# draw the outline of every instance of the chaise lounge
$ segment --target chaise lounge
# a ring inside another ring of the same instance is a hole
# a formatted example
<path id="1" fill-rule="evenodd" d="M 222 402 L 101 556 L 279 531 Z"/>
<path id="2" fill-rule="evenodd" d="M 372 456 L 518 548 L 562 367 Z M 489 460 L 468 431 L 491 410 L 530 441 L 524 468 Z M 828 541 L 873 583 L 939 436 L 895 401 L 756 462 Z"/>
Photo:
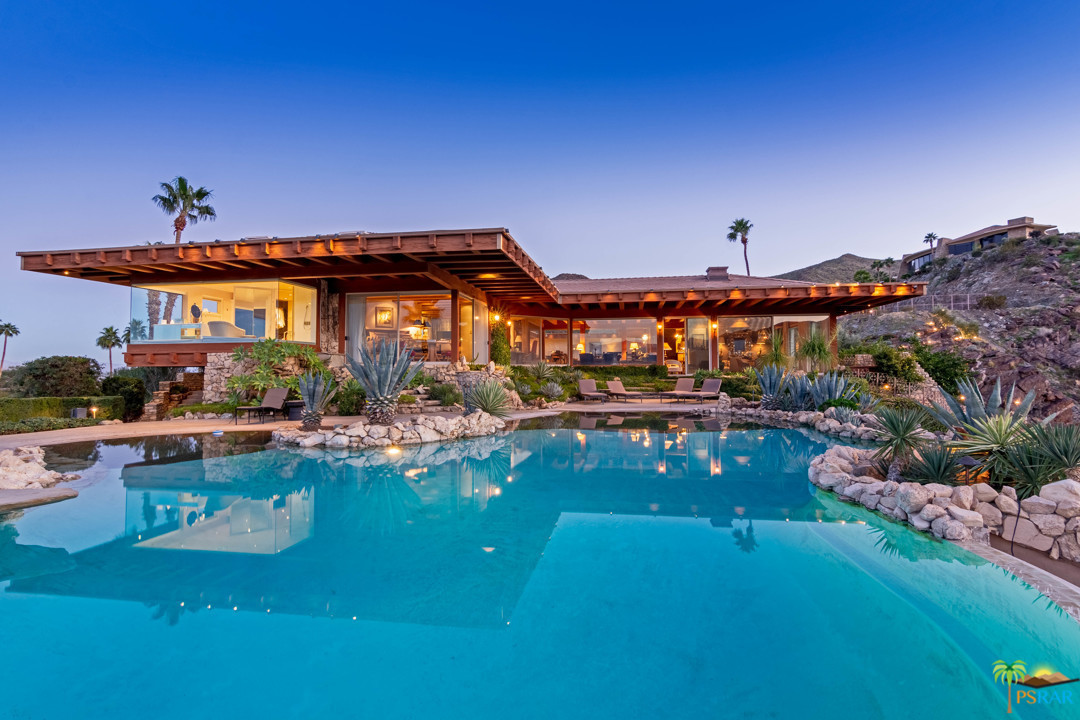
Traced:
<path id="1" fill-rule="evenodd" d="M 259 405 L 247 406 L 238 406 L 234 415 L 234 424 L 238 424 L 238 419 L 242 411 L 246 413 L 250 424 L 252 413 L 258 415 L 260 423 L 264 422 L 266 416 L 280 412 L 285 418 L 285 410 L 284 406 L 288 392 L 288 388 L 270 388 L 265 394 Z"/>
<path id="2" fill-rule="evenodd" d="M 669 398 L 678 401 L 683 400 L 696 399 L 696 395 L 694 391 L 694 378 L 689 377 L 685 378 L 679 378 L 673 391 L 661 392 L 660 398 Z"/>
<path id="3" fill-rule="evenodd" d="M 722 378 L 708 378 L 703 381 L 701 390 L 691 393 L 695 399 L 702 401 L 713 399 L 719 399 L 722 382 Z"/>
<path id="4" fill-rule="evenodd" d="M 620 380 L 607 380 L 608 394 L 613 397 L 621 399 L 625 401 L 631 398 L 636 398 L 643 401 L 645 397 L 645 393 L 634 391 L 627 391 Z"/>
<path id="5" fill-rule="evenodd" d="M 578 381 L 579 393 L 583 400 L 598 400 L 601 402 L 607 402 L 608 395 L 597 390 L 596 381 L 592 379 L 582 379 Z"/>

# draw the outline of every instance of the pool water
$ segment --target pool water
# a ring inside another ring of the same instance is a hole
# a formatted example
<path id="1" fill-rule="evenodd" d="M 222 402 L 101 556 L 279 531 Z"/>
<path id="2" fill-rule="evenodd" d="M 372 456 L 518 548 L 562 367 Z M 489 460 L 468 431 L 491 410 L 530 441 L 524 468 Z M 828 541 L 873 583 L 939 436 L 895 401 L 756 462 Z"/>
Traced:
<path id="1" fill-rule="evenodd" d="M 991 666 L 999 658 L 1080 676 L 1080 625 L 1024 583 L 974 555 L 816 491 L 807 483 L 806 466 L 828 441 L 800 430 L 761 429 L 668 433 L 642 428 L 607 431 L 548 428 L 389 453 L 266 449 L 264 435 L 178 438 L 57 447 L 48 456 L 57 467 L 84 471 L 78 499 L 29 510 L 0 522 L 0 718 L 323 718 L 986 718 L 1005 714 L 1006 688 L 993 682 Z M 1074 704 L 1013 705 L 1013 717 L 1079 717 L 1080 690 Z"/>

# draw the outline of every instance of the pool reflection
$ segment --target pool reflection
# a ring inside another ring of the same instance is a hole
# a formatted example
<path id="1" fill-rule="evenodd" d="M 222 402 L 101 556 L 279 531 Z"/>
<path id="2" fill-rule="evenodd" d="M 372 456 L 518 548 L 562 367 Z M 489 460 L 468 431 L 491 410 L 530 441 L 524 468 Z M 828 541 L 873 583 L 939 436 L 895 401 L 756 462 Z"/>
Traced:
<path id="1" fill-rule="evenodd" d="M 817 521 L 842 516 L 847 509 L 827 507 L 816 499 L 805 477 L 810 458 L 826 449 L 822 440 L 797 430 L 760 429 L 707 432 L 661 432 L 642 426 L 611 432 L 562 429 L 532 430 L 447 444 L 406 447 L 400 454 L 289 449 L 243 454 L 220 453 L 209 444 L 203 459 L 131 462 L 118 475 L 124 489 L 124 527 L 113 540 L 69 555 L 62 548 L 35 548 L 17 544 L 13 533 L 0 534 L 0 579 L 12 579 L 7 591 L 135 600 L 154 608 L 155 615 L 175 623 L 183 613 L 205 607 L 462 626 L 504 626 L 564 512 L 704 518 L 731 535 L 741 551 L 751 552 L 768 539 L 755 532 L 753 520 Z M 469 598 L 469 602 L 443 603 L 445 597 Z"/>

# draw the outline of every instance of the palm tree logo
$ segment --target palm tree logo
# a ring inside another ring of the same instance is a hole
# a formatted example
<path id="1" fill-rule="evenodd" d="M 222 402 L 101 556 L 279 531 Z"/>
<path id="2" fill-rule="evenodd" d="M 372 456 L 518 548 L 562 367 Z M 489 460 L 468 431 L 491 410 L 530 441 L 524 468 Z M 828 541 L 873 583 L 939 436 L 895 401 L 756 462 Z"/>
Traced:
<path id="1" fill-rule="evenodd" d="M 1026 672 L 1026 667 L 1024 662 L 1020 660 L 1016 660 L 1011 663 L 1007 663 L 1002 660 L 996 660 L 993 665 L 994 682 L 999 682 L 1007 684 L 1008 690 L 1008 707 L 1007 712 L 1011 714 L 1011 692 L 1012 684 L 1025 676 Z"/>

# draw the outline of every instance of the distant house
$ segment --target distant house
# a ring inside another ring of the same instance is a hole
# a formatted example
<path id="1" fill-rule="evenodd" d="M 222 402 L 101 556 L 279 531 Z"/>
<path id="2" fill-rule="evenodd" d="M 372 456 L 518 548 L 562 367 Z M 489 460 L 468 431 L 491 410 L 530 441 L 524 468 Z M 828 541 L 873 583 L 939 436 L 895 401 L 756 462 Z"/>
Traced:
<path id="1" fill-rule="evenodd" d="M 900 269 L 901 275 L 917 273 L 934 260 L 951 256 L 967 254 L 975 250 L 984 250 L 1000 244 L 1009 239 L 1023 239 L 1057 233 L 1057 226 L 1035 223 L 1034 218 L 1025 216 L 1008 220 L 1004 225 L 992 225 L 956 238 L 941 238 L 937 246 L 902 256 Z"/>

